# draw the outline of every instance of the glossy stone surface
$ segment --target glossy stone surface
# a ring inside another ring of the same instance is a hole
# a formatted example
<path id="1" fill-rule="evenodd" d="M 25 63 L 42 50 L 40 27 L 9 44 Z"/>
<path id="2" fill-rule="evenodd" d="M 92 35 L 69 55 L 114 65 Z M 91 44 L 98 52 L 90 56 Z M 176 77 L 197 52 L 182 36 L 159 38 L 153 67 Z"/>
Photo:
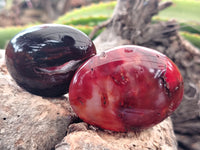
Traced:
<path id="1" fill-rule="evenodd" d="M 77 68 L 87 59 L 92 56 L 96 54 L 96 50 L 94 45 L 92 41 L 82 32 L 74 28 L 68 26 L 52 24 L 41 25 L 32 27 L 25 30 L 16 35 L 9 43 L 6 49 L 6 62 L 8 70 L 16 82 L 22 87 L 28 91 L 35 94 L 43 96 L 59 96 L 68 92 L 69 85 L 72 78 Z"/>
<path id="2" fill-rule="evenodd" d="M 95 125 L 104 129 L 123 132 L 136 129 L 142 129 L 150 127 L 160 122 L 170 115 L 177 108 L 181 101 L 183 96 L 183 79 L 178 69 L 172 61 L 164 55 L 156 51 L 147 48 L 135 46 L 122 46 L 102 53 L 91 58 L 82 65 L 77 71 L 70 85 L 69 92 L 69 97 L 70 103 L 73 109 L 81 119 L 90 124 Z"/>

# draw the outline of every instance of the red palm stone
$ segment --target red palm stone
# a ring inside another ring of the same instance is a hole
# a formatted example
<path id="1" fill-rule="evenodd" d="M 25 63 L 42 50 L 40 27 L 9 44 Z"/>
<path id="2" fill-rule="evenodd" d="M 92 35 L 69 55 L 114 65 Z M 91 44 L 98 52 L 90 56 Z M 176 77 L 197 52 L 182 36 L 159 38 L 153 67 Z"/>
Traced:
<path id="1" fill-rule="evenodd" d="M 168 58 L 164 55 L 154 50 L 137 46 L 121 46 L 107 51 L 92 57 L 87 61 L 78 69 L 71 82 L 69 90 L 69 97 L 70 103 L 73 109 L 81 119 L 90 124 L 95 125 L 104 129 L 123 132 L 135 129 L 142 129 L 150 127 L 160 122 L 170 115 L 177 108 L 181 101 L 183 96 L 183 79 L 176 65 Z"/>

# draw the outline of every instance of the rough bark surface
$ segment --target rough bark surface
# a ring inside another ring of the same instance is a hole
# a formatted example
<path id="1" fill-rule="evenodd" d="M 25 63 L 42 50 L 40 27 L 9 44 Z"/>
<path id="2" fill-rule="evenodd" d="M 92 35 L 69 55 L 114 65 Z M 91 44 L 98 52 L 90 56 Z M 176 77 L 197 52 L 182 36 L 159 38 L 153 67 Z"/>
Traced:
<path id="1" fill-rule="evenodd" d="M 200 150 L 200 82 L 200 50 L 191 45 L 188 41 L 184 40 L 177 32 L 178 26 L 175 21 L 163 22 L 151 24 L 151 18 L 154 14 L 170 5 L 171 4 L 167 2 L 158 4 L 159 0 L 133 0 L 124 0 L 126 1 L 119 0 L 114 14 L 107 27 L 101 35 L 95 40 L 95 44 L 100 47 L 100 50 L 105 48 L 100 43 L 108 43 L 106 48 L 110 48 L 113 44 L 117 45 L 128 44 L 135 44 L 144 46 L 152 48 L 161 52 L 165 54 L 174 61 L 180 70 L 182 75 L 184 79 L 184 95 L 183 100 L 181 104 L 177 110 L 172 116 L 175 132 L 177 136 L 179 147 L 180 150 Z"/>
<path id="2" fill-rule="evenodd" d="M 14 81 L 11 78 L 6 69 L 4 62 L 4 51 L 0 49 L 0 113 L 0 150 L 50 150 L 55 147 L 55 145 L 61 141 L 65 135 L 68 126 L 74 119 L 73 114 L 69 105 L 67 97 L 63 97 L 52 99 L 43 98 L 38 96 L 33 95 L 25 91 L 16 85 Z"/>
<path id="3" fill-rule="evenodd" d="M 72 127 L 72 132 L 68 133 L 68 135 L 64 138 L 62 142 L 56 146 L 56 150 L 83 150 L 81 149 L 88 150 L 157 150 L 155 149 L 164 150 L 175 150 L 176 148 L 176 143 L 170 118 L 168 118 L 161 123 L 154 127 L 144 131 L 138 132 L 119 133 L 107 131 L 103 131 L 98 129 L 91 128 L 91 127 L 84 123 L 73 124 L 68 127 L 70 131 Z"/>
<path id="4" fill-rule="evenodd" d="M 200 93 L 200 50 L 196 51 L 197 50 L 193 47 L 186 41 L 181 38 L 178 38 L 177 42 L 173 41 L 172 45 L 174 45 L 165 50 L 164 53 L 170 53 L 170 56 L 178 66 L 184 78 L 184 85 L 185 87 L 184 92 L 185 92 L 182 103 L 181 104 L 177 110 L 172 116 L 174 125 L 174 129 L 178 140 L 180 150 L 199 150 L 200 148 Z M 172 49 L 175 48 L 176 46 L 176 49 Z"/>

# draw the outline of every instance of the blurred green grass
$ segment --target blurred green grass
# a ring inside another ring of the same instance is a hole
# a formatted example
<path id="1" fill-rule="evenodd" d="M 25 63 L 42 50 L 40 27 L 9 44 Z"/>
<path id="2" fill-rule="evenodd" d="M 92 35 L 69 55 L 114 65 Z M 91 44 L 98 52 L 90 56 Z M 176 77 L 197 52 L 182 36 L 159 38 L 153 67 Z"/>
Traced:
<path id="1" fill-rule="evenodd" d="M 116 4 L 116 1 L 111 1 L 113 2 L 101 2 L 98 4 L 92 4 L 89 6 L 84 6 L 79 9 L 74 9 L 73 11 L 69 12 L 62 16 L 58 18 L 55 22 L 55 23 L 64 24 L 71 24 L 67 22 L 70 22 L 74 20 L 77 20 L 89 18 L 97 18 L 102 17 L 106 18 L 110 17 L 113 11 Z"/>
<path id="2" fill-rule="evenodd" d="M 14 34 L 15 35 L 24 29 L 26 27 L 22 27 L 20 26 L 18 27 L 12 27 L 4 28 L 0 28 L 0 49 L 4 49 L 9 40 L 13 38 Z"/>
<path id="3" fill-rule="evenodd" d="M 200 49 L 200 35 L 198 34 L 192 34 L 189 32 L 188 32 L 182 31 L 184 32 L 180 32 L 181 37 L 182 36 L 189 41 L 195 46 Z"/>
<path id="4" fill-rule="evenodd" d="M 173 4 L 172 6 L 167 8 L 159 13 L 158 16 L 163 18 L 166 19 L 174 19 L 180 22 L 191 22 L 200 23 L 200 1 L 198 0 L 170 0 L 174 3 Z M 170 1 L 168 0 L 161 0 L 164 1 Z"/>

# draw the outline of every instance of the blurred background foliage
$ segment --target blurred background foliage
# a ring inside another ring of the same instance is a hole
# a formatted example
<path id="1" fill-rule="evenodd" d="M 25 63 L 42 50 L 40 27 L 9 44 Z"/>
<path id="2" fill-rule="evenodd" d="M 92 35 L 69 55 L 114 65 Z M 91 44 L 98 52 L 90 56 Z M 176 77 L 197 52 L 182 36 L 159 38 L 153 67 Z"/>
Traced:
<path id="1" fill-rule="evenodd" d="M 116 4 L 116 1 L 110 0 L 47 0 L 0 0 L 0 49 L 5 48 L 7 43 L 14 35 L 28 27 L 39 24 L 48 23 L 52 23 L 69 25 L 74 27 L 84 32 L 88 35 L 94 28 L 96 26 L 100 24 L 110 18 Z M 174 3 L 172 6 L 164 10 L 157 15 L 153 18 L 152 23 L 160 21 L 166 21 L 174 19 L 179 23 L 180 27 L 180 34 L 194 45 L 200 49 L 200 0 L 170 0 Z M 97 36 L 103 30 L 101 30 L 94 36 Z"/>

